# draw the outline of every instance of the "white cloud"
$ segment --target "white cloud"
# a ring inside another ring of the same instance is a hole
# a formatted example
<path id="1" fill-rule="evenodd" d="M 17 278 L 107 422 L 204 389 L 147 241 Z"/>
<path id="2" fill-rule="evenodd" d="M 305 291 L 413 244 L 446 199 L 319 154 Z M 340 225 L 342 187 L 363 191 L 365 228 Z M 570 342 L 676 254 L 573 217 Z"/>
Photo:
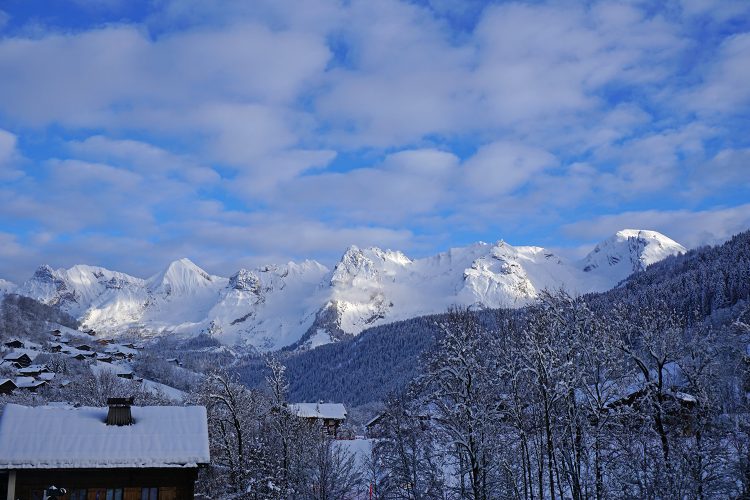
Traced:
<path id="1" fill-rule="evenodd" d="M 592 219 L 577 222 L 563 226 L 563 232 L 571 237 L 595 241 L 601 240 L 621 229 L 626 228 L 646 229 L 659 231 L 687 247 L 692 248 L 704 245 L 721 243 L 733 235 L 750 229 L 750 203 L 733 207 L 693 211 L 689 210 L 655 210 L 635 211 L 597 217 Z"/>
<path id="2" fill-rule="evenodd" d="M 716 56 L 716 60 L 705 76 L 702 84 L 685 96 L 683 102 L 691 109 L 710 114 L 733 111 L 745 107 L 750 101 L 750 45 L 750 33 L 742 33 L 729 38 L 723 44 L 719 52 Z"/>
<path id="3" fill-rule="evenodd" d="M 466 161 L 463 167 L 467 182 L 472 190 L 484 196 L 491 196 L 507 194 L 521 187 L 545 169 L 555 167 L 558 163 L 557 159 L 551 154 L 543 150 L 529 147 L 518 143 L 496 142 L 482 147 L 476 154 Z"/>
<path id="4" fill-rule="evenodd" d="M 678 209 L 661 211 L 641 210 L 594 220 L 594 226 L 613 230 L 642 220 L 688 231 L 691 218 L 702 222 L 703 240 L 717 239 L 746 222 L 738 208 L 696 213 L 679 209 L 682 204 L 721 199 L 722 188 L 746 189 L 747 150 L 743 133 L 727 122 L 747 111 L 748 34 L 726 37 L 732 19 L 748 11 L 744 3 L 683 0 L 662 10 L 631 2 L 596 1 L 584 4 L 551 2 L 471 3 L 443 0 L 418 3 L 400 1 L 276 0 L 239 1 L 159 0 L 143 24 L 103 24 L 87 29 L 27 27 L 0 41 L 0 73 L 14 77 L 0 79 L 0 125 L 22 135 L 0 131 L 0 178 L 0 220 L 24 221 L 46 236 L 37 241 L 17 239 L 28 255 L 54 256 L 52 248 L 91 262 L 122 262 L 125 269 L 150 269 L 157 261 L 187 254 L 208 265 L 304 255 L 331 256 L 352 243 L 411 248 L 451 244 L 454 231 L 516 231 L 606 211 L 616 212 L 622 204 L 646 206 L 657 198 Z M 691 25 L 713 30 L 715 39 L 691 32 Z M 97 9 L 117 9 L 119 0 L 102 0 Z M 34 161 L 24 158 L 18 144 L 34 150 Z M 136 263 L 137 253 L 149 255 L 148 262 Z M 48 146 L 54 159 L 43 161 Z"/>

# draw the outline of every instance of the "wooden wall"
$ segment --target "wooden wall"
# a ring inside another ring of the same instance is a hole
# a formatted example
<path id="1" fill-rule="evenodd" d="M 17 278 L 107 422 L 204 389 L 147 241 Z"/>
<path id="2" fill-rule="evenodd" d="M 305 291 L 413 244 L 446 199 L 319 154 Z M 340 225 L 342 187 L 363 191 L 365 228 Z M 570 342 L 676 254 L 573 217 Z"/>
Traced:
<path id="1" fill-rule="evenodd" d="M 22 500 L 35 500 L 32 494 L 54 485 L 59 488 L 64 488 L 69 491 L 87 489 L 86 500 L 106 500 L 106 489 L 121 488 L 124 494 L 121 500 L 141 500 L 141 488 L 159 488 L 159 500 L 192 500 L 194 496 L 194 483 L 197 476 L 197 468 L 161 468 L 157 469 L 141 468 L 131 469 L 39 469 L 17 470 L 16 485 L 16 498 Z M 70 494 L 62 499 L 69 500 Z"/>

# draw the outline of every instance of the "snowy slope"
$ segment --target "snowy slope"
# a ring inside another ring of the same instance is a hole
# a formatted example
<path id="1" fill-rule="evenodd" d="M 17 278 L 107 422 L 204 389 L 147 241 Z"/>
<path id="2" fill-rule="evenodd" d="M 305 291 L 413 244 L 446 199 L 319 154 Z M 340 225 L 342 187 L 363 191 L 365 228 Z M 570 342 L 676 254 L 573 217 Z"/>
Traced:
<path id="1" fill-rule="evenodd" d="M 1 296 L 8 293 L 12 293 L 16 290 L 17 286 L 13 283 L 9 281 L 2 279 L 0 279 L 0 296 Z"/>
<path id="2" fill-rule="evenodd" d="M 623 230 L 602 242 L 580 262 L 569 262 L 540 247 L 510 245 L 502 241 L 493 244 L 479 243 L 420 259 L 411 259 L 399 251 L 351 246 L 332 270 L 314 261 L 240 270 L 229 278 L 211 275 L 186 258 L 172 262 L 161 272 L 145 280 L 97 267 L 85 266 L 56 270 L 43 266 L 17 290 L 43 302 L 56 305 L 81 319 L 85 326 L 111 335 L 134 329 L 146 335 L 173 332 L 189 335 L 207 331 L 229 345 L 241 344 L 264 350 L 272 350 L 299 343 L 302 347 L 315 347 L 361 331 L 367 327 L 421 315 L 440 312 L 455 304 L 477 308 L 496 307 L 517 307 L 530 303 L 542 289 L 565 289 L 572 293 L 608 290 L 632 273 L 668 256 L 684 252 L 685 248 L 661 234 L 651 231 Z"/>
<path id="3" fill-rule="evenodd" d="M 597 276 L 601 283 L 599 287 L 605 289 L 623 280 L 634 272 L 643 270 L 649 265 L 659 261 L 670 255 L 680 254 L 687 251 L 683 246 L 656 231 L 624 229 L 600 243 L 579 263 L 579 267 L 585 272 L 591 275 Z"/>

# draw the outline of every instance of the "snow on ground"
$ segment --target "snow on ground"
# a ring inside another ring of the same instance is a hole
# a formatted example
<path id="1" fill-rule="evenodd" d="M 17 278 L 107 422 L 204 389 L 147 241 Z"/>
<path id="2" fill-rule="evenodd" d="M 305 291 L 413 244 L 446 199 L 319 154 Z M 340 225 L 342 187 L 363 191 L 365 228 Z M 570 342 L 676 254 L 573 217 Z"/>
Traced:
<path id="1" fill-rule="evenodd" d="M 372 448 L 375 441 L 371 439 L 354 439 L 352 440 L 337 440 L 333 443 L 337 446 L 339 446 L 355 457 L 356 466 L 364 468 L 372 453 Z"/>
<path id="2" fill-rule="evenodd" d="M 158 395 L 162 395 L 175 402 L 180 402 L 184 401 L 187 395 L 185 392 L 170 386 L 154 381 L 143 378 L 142 383 L 144 388 L 153 394 Z"/>

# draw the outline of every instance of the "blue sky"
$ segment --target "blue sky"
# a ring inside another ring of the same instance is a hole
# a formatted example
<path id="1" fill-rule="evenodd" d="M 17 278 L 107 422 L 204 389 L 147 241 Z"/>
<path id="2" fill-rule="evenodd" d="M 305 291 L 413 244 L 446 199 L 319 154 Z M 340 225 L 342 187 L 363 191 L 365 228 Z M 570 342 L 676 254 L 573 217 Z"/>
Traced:
<path id="1" fill-rule="evenodd" d="M 42 262 L 59 267 L 85 262 L 144 276 L 185 255 L 211 272 L 226 275 L 241 267 L 313 257 L 330 266 L 350 244 L 398 249 L 415 258 L 478 240 L 543 245 L 575 257 L 620 228 L 655 229 L 690 247 L 719 241 L 750 227 L 750 9 L 747 1 L 716 0 L 543 2 L 266 0 L 211 2 L 200 0 L 5 0 L 0 3 L 0 251 L 0 276 L 21 282 Z"/>

